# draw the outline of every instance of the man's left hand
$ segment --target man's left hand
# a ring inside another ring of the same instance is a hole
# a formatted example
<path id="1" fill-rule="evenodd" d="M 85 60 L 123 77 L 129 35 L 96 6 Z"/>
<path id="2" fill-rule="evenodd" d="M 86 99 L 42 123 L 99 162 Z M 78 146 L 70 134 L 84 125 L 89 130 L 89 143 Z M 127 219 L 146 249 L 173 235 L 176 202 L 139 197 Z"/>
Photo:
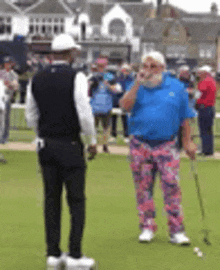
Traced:
<path id="1" fill-rule="evenodd" d="M 94 159 L 97 154 L 97 149 L 96 145 L 89 145 L 88 150 L 87 150 L 89 154 L 88 160 L 90 160 Z"/>
<path id="2" fill-rule="evenodd" d="M 190 141 L 185 147 L 184 145 L 184 149 L 186 153 L 189 157 L 191 160 L 195 160 L 195 159 L 197 148 L 196 144 L 192 141 Z"/>

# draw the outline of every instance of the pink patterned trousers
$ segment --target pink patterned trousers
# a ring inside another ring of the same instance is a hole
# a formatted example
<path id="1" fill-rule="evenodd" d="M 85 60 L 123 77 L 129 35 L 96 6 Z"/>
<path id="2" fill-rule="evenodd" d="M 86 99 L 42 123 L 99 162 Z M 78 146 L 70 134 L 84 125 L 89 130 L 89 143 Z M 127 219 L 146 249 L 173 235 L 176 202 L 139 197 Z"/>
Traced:
<path id="1" fill-rule="evenodd" d="M 164 208 L 167 214 L 169 231 L 172 234 L 184 231 L 182 208 L 181 207 L 181 192 L 179 184 L 179 169 L 180 161 L 179 152 L 175 145 L 174 141 L 161 144 L 152 148 L 146 143 L 140 141 L 133 137 L 131 138 L 130 145 L 130 151 L 131 163 L 130 165 L 133 175 L 136 193 L 137 207 L 139 214 L 139 218 L 140 228 L 149 229 L 155 232 L 157 229 L 157 225 L 155 221 L 155 206 L 153 196 L 153 189 L 154 185 L 153 180 L 152 173 L 155 169 L 160 172 L 161 180 L 161 187 L 163 191 L 164 199 Z"/>

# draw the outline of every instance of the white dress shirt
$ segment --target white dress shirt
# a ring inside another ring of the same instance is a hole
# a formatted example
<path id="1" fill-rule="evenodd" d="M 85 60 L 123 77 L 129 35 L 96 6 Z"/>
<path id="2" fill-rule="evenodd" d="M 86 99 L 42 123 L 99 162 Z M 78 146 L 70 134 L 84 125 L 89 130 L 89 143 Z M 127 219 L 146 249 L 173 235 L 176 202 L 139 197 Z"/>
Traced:
<path id="1" fill-rule="evenodd" d="M 97 144 L 96 136 L 96 132 L 94 122 L 94 118 L 91 107 L 89 102 L 88 91 L 88 80 L 83 72 L 78 72 L 75 77 L 74 89 L 74 101 L 76 108 L 78 116 L 81 129 L 81 135 L 83 140 L 85 144 Z M 32 81 L 30 81 L 28 85 L 27 92 L 27 100 L 26 111 L 25 116 L 26 114 L 26 120 L 29 127 L 34 127 L 37 131 L 38 121 L 40 114 L 38 109 L 37 104 L 32 93 Z M 69 64 L 64 61 L 54 61 L 52 65 L 61 64 Z"/>

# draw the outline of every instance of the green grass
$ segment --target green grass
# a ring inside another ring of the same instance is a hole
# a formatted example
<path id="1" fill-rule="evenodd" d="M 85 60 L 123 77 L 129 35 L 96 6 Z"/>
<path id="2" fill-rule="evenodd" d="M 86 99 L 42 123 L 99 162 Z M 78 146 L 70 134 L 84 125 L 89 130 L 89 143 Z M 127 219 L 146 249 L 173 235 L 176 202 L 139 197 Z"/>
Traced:
<path id="1" fill-rule="evenodd" d="M 219 95 L 216 100 L 216 104 L 215 107 L 217 112 L 220 112 L 220 92 L 219 90 Z"/>
<path id="2" fill-rule="evenodd" d="M 98 261 L 100 270 L 107 270 L 111 269 L 118 270 L 140 270 L 144 269 L 161 270 L 191 270 L 195 269 L 204 270 L 219 269 L 220 241 L 220 220 L 218 215 L 220 202 L 219 192 L 220 186 L 219 168 L 220 162 L 216 160 L 211 160 L 198 163 L 199 178 L 203 196 L 205 200 L 205 207 L 209 226 L 212 231 L 209 236 L 213 246 L 206 246 L 202 241 L 203 235 L 199 232 L 202 228 L 201 218 L 194 181 L 190 174 L 189 161 L 183 159 L 181 165 L 181 183 L 183 198 L 183 207 L 185 218 L 186 231 L 192 241 L 192 247 L 177 247 L 168 243 L 166 235 L 166 219 L 162 214 L 162 201 L 161 192 L 157 181 L 155 188 L 155 199 L 157 211 L 156 221 L 159 227 L 155 240 L 150 244 L 139 244 L 137 240 L 139 232 L 133 182 L 129 166 L 125 156 L 102 155 L 88 164 L 87 183 L 86 191 L 87 197 L 87 215 L 83 246 L 83 251 L 88 255 L 93 257 Z M 0 269 L 5 270 L 17 269 L 28 270 L 36 270 L 45 269 L 45 261 L 44 254 L 45 248 L 42 203 L 42 184 L 40 175 L 36 173 L 36 154 L 31 152 L 3 151 L 9 163 L 5 165 L 0 164 L 1 200 L 0 214 L 1 218 L 0 229 Z M 67 205 L 64 200 L 62 231 L 62 250 L 67 251 L 69 227 L 69 218 Z M 192 251 L 194 246 L 198 246 L 207 255 L 205 260 L 199 259 Z"/>

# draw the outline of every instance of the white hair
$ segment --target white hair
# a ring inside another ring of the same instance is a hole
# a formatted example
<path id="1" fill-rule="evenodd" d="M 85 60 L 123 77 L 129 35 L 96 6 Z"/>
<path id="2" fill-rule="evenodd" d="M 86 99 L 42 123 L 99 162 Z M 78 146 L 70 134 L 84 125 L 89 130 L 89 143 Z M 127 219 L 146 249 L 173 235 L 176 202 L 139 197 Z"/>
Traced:
<path id="1" fill-rule="evenodd" d="M 145 54 L 142 56 L 142 63 L 143 63 L 148 59 L 146 58 L 151 58 L 156 61 L 160 63 L 161 65 L 166 66 L 166 61 L 164 56 L 161 52 L 157 51 L 152 51 L 152 52 Z"/>

